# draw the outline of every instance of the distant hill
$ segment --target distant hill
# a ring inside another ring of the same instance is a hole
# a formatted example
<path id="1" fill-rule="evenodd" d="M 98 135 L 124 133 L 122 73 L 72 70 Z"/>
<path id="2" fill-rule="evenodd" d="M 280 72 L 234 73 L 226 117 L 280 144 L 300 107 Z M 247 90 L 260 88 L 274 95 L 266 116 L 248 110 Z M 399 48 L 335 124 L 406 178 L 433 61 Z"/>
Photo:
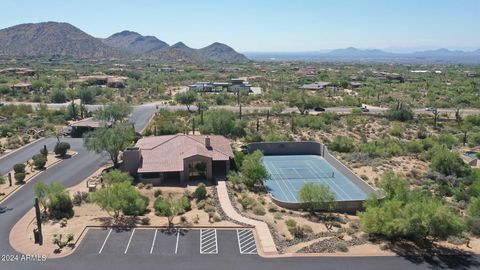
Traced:
<path id="1" fill-rule="evenodd" d="M 180 42 L 170 46 L 166 43 L 153 36 L 144 36 L 132 31 L 124 31 L 114 34 L 107 38 L 102 39 L 91 36 L 72 25 L 67 23 L 51 22 L 22 24 L 0 30 L 0 55 L 15 56 L 67 56 L 77 58 L 108 58 L 112 57 L 123 58 L 145 58 L 156 59 L 167 62 L 175 61 L 194 62 L 234 62 L 249 61 L 246 57 L 225 44 L 215 43 L 201 49 L 193 49 Z"/>
<path id="2" fill-rule="evenodd" d="M 169 47 L 160 49 L 152 52 L 149 56 L 152 58 L 157 58 L 163 61 L 173 61 L 196 62 L 242 62 L 249 61 L 248 58 L 232 49 L 232 48 L 224 44 L 216 42 L 206 47 L 199 49 L 194 49 L 189 47 L 182 42 L 179 42 Z"/>
<path id="3" fill-rule="evenodd" d="M 123 31 L 118 33 L 114 34 L 107 38 L 103 40 L 104 43 L 112 47 L 126 51 L 133 54 L 143 54 L 158 50 L 170 46 L 164 42 L 153 36 L 143 36 L 138 33 L 131 31 Z"/>
<path id="4" fill-rule="evenodd" d="M 106 45 L 96 38 L 91 36 L 70 24 L 66 23 L 50 22 L 33 24 L 22 24 L 0 30 L 0 55 L 19 56 L 70 56 L 78 58 L 111 57 L 121 56 L 121 54 L 118 50 Z"/>
<path id="5" fill-rule="evenodd" d="M 248 57 L 257 60 L 287 60 L 310 61 L 361 61 L 384 62 L 390 62 L 421 63 L 425 62 L 465 63 L 472 63 L 476 64 L 480 63 L 480 49 L 473 51 L 450 50 L 443 48 L 435 50 L 422 51 L 410 53 L 394 53 L 376 49 L 359 49 L 352 47 L 348 48 L 317 52 L 293 52 L 261 53 L 257 52 L 250 53 L 246 53 Z"/>

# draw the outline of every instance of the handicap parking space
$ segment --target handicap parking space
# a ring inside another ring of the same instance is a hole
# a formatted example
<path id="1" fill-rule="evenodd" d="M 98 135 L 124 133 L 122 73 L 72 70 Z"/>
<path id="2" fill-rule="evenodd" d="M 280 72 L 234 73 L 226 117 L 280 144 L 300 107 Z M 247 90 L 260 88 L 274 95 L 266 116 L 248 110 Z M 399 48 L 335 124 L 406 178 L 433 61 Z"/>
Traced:
<path id="1" fill-rule="evenodd" d="M 255 240 L 251 229 L 217 229 L 213 228 L 205 229 L 197 229 L 133 228 L 128 230 L 102 229 L 90 229 L 80 244 L 76 252 L 83 254 L 95 254 L 99 256 L 107 256 L 111 255 L 120 256 L 142 255 L 143 256 L 168 256 L 187 257 L 210 256 L 222 256 L 246 254 L 257 254 Z"/>
<path id="2" fill-rule="evenodd" d="M 237 236 L 239 251 L 242 254 L 252 255 L 253 254 L 257 254 L 257 250 L 255 238 L 252 229 L 237 229 Z"/>

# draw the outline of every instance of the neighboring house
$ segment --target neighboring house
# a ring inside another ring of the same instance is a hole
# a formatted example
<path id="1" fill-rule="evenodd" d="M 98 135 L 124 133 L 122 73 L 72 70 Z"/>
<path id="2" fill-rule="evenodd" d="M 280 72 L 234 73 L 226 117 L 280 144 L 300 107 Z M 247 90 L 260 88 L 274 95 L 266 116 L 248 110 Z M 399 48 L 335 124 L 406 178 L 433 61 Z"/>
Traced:
<path id="1" fill-rule="evenodd" d="M 27 82 L 19 82 L 21 83 L 17 83 L 13 85 L 12 84 L 12 89 L 15 90 L 32 90 L 32 84 Z"/>
<path id="2" fill-rule="evenodd" d="M 113 88 L 124 88 L 126 85 L 128 78 L 128 77 L 121 76 L 99 75 L 90 75 L 88 76 L 80 76 L 78 79 L 69 81 L 69 84 L 72 85 L 79 83 L 85 83 L 89 85 L 99 85 L 103 86 L 104 85 Z"/>
<path id="3" fill-rule="evenodd" d="M 25 68 L 7 68 L 3 69 L 0 69 L 0 74 L 13 74 L 23 76 L 31 76 L 35 75 L 36 71 L 31 69 Z"/>
<path id="4" fill-rule="evenodd" d="M 244 91 L 255 94 L 261 93 L 261 88 L 257 86 L 254 90 L 248 81 L 244 80 L 244 78 L 237 78 L 235 79 L 231 79 L 230 82 L 197 82 L 188 86 L 190 91 L 191 90 L 198 92 L 220 92 L 224 91 L 233 92 Z"/>
<path id="5" fill-rule="evenodd" d="M 234 156 L 228 139 L 222 136 L 188 135 L 179 134 L 173 135 L 147 137 L 139 140 L 134 147 L 126 149 L 123 153 L 123 169 L 127 171 L 131 174 L 138 177 L 142 182 L 156 185 L 163 184 L 177 184 L 186 185 L 189 180 L 202 180 L 215 181 L 219 179 L 225 178 L 229 171 L 231 162 Z"/>
<path id="6" fill-rule="evenodd" d="M 362 86 L 363 86 L 363 82 L 353 81 L 351 83 L 350 81 L 350 86 L 353 88 L 358 88 Z"/>
<path id="7" fill-rule="evenodd" d="M 311 90 L 322 90 L 324 89 L 332 83 L 329 82 L 313 82 L 315 83 L 305 84 L 301 87 L 302 89 Z"/>
<path id="8" fill-rule="evenodd" d="M 90 117 L 91 118 L 86 118 L 72 123 L 69 125 L 71 128 L 70 135 L 77 138 L 82 137 L 84 133 L 95 130 L 97 128 L 104 126 L 101 122 Z"/>

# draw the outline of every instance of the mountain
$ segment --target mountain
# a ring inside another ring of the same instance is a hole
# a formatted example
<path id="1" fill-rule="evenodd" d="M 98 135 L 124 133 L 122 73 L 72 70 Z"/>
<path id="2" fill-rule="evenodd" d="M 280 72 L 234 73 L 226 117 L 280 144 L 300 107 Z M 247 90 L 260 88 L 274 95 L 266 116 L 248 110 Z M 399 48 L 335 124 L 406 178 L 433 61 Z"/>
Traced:
<path id="1" fill-rule="evenodd" d="M 200 49 L 198 51 L 200 59 L 202 59 L 205 61 L 229 62 L 244 62 L 249 59 L 242 54 L 238 53 L 232 48 L 226 45 L 221 43 L 216 42 L 208 46 Z"/>
<path id="2" fill-rule="evenodd" d="M 109 46 L 126 51 L 133 54 L 142 54 L 147 53 L 161 49 L 170 46 L 164 42 L 153 36 L 143 36 L 136 32 L 130 31 L 121 31 L 123 32 L 116 33 L 105 39 L 102 41 Z"/>
<path id="3" fill-rule="evenodd" d="M 341 49 L 337 49 L 326 53 L 327 56 L 342 57 L 365 57 L 369 58 L 374 57 L 383 57 L 390 56 L 393 54 L 381 50 L 375 49 L 369 49 L 363 50 L 352 47 L 347 47 L 349 48 Z"/>
<path id="4" fill-rule="evenodd" d="M 354 61 L 387 62 L 416 63 L 423 63 L 427 62 L 440 63 L 465 63 L 480 64 L 480 49 L 473 51 L 450 50 L 443 48 L 434 50 L 430 50 L 406 53 L 396 53 L 375 49 L 359 49 L 352 47 L 342 49 L 338 49 L 329 51 L 305 52 L 278 52 L 274 53 L 268 52 L 267 53 L 255 52 L 245 53 L 248 57 L 255 60 L 306 61 Z"/>
<path id="5" fill-rule="evenodd" d="M 161 49 L 153 52 L 149 55 L 151 58 L 155 58 L 159 59 L 163 61 L 172 61 L 195 62 L 241 62 L 250 61 L 244 55 L 237 52 L 230 47 L 224 44 L 216 42 L 206 47 L 199 49 L 194 49 L 189 47 L 182 42 L 179 42 L 169 47 Z"/>
<path id="6" fill-rule="evenodd" d="M 22 24 L 6 28 L 0 30 L 0 55 L 17 56 L 69 56 L 78 58 L 111 57 L 121 56 L 119 51 L 111 47 L 106 45 L 98 39 L 91 36 L 70 24 L 66 23 L 50 22 L 36 23 Z"/>
<path id="7" fill-rule="evenodd" d="M 123 58 L 148 58 L 168 62 L 172 61 L 199 62 L 228 62 L 249 61 L 244 55 L 238 53 L 229 46 L 219 43 L 214 43 L 202 49 L 193 49 L 180 42 L 170 46 L 166 43 L 153 36 L 144 36 L 134 31 L 123 31 L 112 35 L 104 39 L 96 38 L 67 23 L 51 22 L 42 22 L 17 25 L 0 30 L 0 55 L 36 57 L 41 56 L 67 56 L 77 58 L 108 58 L 112 57 Z"/>

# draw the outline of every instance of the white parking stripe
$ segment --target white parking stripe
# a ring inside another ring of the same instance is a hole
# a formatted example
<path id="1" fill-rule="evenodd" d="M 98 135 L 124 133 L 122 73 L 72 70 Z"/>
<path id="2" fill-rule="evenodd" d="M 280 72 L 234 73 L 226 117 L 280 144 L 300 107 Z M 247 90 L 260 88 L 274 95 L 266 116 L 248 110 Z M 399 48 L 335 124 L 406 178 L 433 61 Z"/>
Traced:
<path id="1" fill-rule="evenodd" d="M 252 230 L 248 229 L 242 229 L 244 230 L 237 229 L 237 237 L 239 249 L 240 254 L 257 254 L 256 243 Z"/>
<path id="2" fill-rule="evenodd" d="M 151 247 L 150 252 L 150 254 L 152 254 L 154 247 L 156 239 L 157 233 L 157 231 L 159 230 L 155 229 L 155 232 Z"/>
<path id="3" fill-rule="evenodd" d="M 132 231 L 132 232 L 127 245 L 125 250 L 124 254 L 126 254 L 128 250 L 130 244 L 135 231 L 135 227 Z"/>
<path id="4" fill-rule="evenodd" d="M 175 253 L 176 255 L 178 250 L 179 236 L 179 231 L 181 230 L 177 229 L 177 237 L 176 242 Z"/>
<path id="5" fill-rule="evenodd" d="M 101 247 L 101 248 L 98 253 L 101 254 L 102 251 L 112 231 L 112 229 L 110 229 Z"/>
<path id="6" fill-rule="evenodd" d="M 217 233 L 216 229 L 201 229 L 200 232 L 200 254 L 218 254 L 218 248 Z"/>

